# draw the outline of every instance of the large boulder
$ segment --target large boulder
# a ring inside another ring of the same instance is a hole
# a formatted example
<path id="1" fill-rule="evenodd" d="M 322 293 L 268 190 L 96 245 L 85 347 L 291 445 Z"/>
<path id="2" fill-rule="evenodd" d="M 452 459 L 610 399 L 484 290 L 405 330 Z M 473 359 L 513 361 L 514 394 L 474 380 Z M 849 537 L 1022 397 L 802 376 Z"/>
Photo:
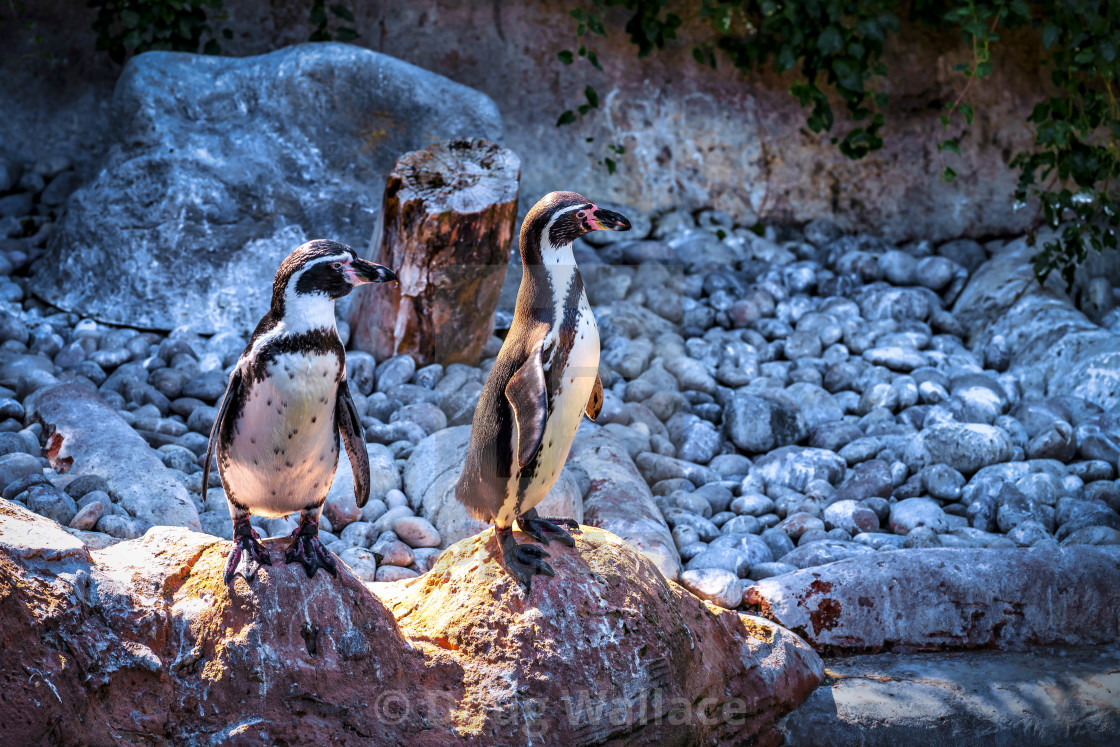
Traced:
<path id="1" fill-rule="evenodd" d="M 273 277 L 280 262 L 297 245 L 310 238 L 331 238 L 364 249 L 376 225 L 386 175 L 402 153 L 426 146 L 435 139 L 478 136 L 500 141 L 503 130 L 496 105 L 485 95 L 388 56 L 347 44 L 303 44 L 256 57 L 220 57 L 164 52 L 143 53 L 128 62 L 114 91 L 115 141 L 93 181 L 73 194 L 50 240 L 46 259 L 38 266 L 34 292 L 54 305 L 108 322 L 163 330 L 188 323 L 204 334 L 226 329 L 250 330 L 269 305 Z"/>
<path id="2" fill-rule="evenodd" d="M 1120 641 L 1120 547 L 1079 547 L 1063 548 L 977 549 L 922 549 L 872 553 L 763 580 L 747 589 L 745 602 L 759 613 L 798 633 L 819 651 L 839 653 L 867 653 L 897 649 L 995 648 L 1021 650 L 1031 645 L 1087 645 Z"/>
<path id="3" fill-rule="evenodd" d="M 39 390 L 26 401 L 28 419 L 42 424 L 46 442 L 46 455 L 57 472 L 78 475 L 96 475 L 106 480 L 111 497 L 132 516 L 160 525 L 172 525 L 201 530 L 197 510 L 186 489 L 171 473 L 143 438 L 94 392 L 74 384 L 62 384 Z"/>
<path id="4" fill-rule="evenodd" d="M 299 566 L 279 562 L 283 539 L 263 542 L 278 561 L 228 586 L 222 578 L 228 542 L 180 528 L 154 527 L 144 537 L 92 552 L 52 522 L 0 499 L 0 730 L 6 743 L 112 744 L 127 734 L 130 741 L 184 744 L 268 743 L 394 745 L 505 744 L 534 742 L 596 744 L 619 738 L 648 743 L 688 743 L 693 734 L 706 741 L 777 743 L 772 722 L 804 700 L 824 675 L 820 658 L 793 634 L 766 620 L 714 609 L 663 578 L 650 562 L 614 536 L 589 527 L 578 535 L 576 548 L 550 547 L 557 578 L 539 578 L 527 597 L 495 560 L 493 532 L 466 540 L 444 555 L 431 573 L 409 582 L 375 584 L 384 602 L 341 563 L 337 577 L 322 573 L 309 580 Z"/>
<path id="5" fill-rule="evenodd" d="M 437 529 L 442 539 L 441 547 L 447 547 L 465 538 L 485 530 L 490 524 L 471 517 L 455 496 L 455 486 L 463 467 L 471 430 L 471 426 L 457 426 L 439 431 L 418 443 L 406 463 L 403 475 L 403 490 L 412 508 L 431 522 Z M 537 507 L 538 514 L 545 517 L 570 518 L 582 524 L 584 517 L 582 497 L 574 477 L 565 468 L 550 492 Z"/>
<path id="6" fill-rule="evenodd" d="M 552 543 L 548 550 L 556 578 L 537 577 L 528 596 L 497 561 L 498 544 L 492 530 L 460 542 L 442 555 L 429 574 L 378 592 L 397 618 L 402 631 L 432 663 L 461 671 L 467 694 L 460 733 L 495 743 L 508 743 L 597 744 L 621 740 L 631 744 L 732 743 L 771 742 L 771 720 L 803 700 L 822 678 L 824 665 L 795 635 L 763 619 L 713 607 L 663 577 L 652 562 L 615 536 L 590 526 L 577 533 L 574 549 Z"/>

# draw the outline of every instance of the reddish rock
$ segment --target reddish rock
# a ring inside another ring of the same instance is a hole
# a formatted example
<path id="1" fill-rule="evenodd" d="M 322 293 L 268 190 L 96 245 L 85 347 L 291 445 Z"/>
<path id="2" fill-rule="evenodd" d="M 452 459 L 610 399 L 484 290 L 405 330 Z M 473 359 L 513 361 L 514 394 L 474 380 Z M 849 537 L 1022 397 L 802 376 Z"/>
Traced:
<path id="1" fill-rule="evenodd" d="M 309 581 L 300 566 L 279 562 L 285 539 L 264 541 L 277 564 L 227 586 L 222 577 L 228 542 L 180 528 L 154 527 L 144 537 L 92 552 L 61 526 L 0 499 L 0 737 L 2 744 L 114 744 L 122 740 L 163 744 L 305 744 L 416 745 L 541 743 L 594 744 L 616 738 L 639 744 L 753 740 L 777 744 L 773 721 L 805 699 L 824 675 L 820 659 L 802 641 L 769 621 L 711 607 L 664 579 L 651 563 L 613 535 L 587 527 L 574 548 L 549 547 L 557 578 L 539 578 L 527 598 L 494 559 L 492 531 L 449 550 L 427 576 L 394 584 L 376 584 L 393 613 L 341 563 L 337 578 L 321 572 Z"/>
<path id="2" fill-rule="evenodd" d="M 1120 547 L 1083 547 L 1072 548 L 960 549 L 902 550 L 856 557 L 763 580 L 748 588 L 744 600 L 748 607 L 804 637 L 818 651 L 836 653 L 869 653 L 883 650 L 993 648 L 1019 651 L 1030 645 L 1084 645 L 1120 641 Z"/>
<path id="3" fill-rule="evenodd" d="M 578 533 L 575 549 L 553 544 L 548 547 L 555 578 L 537 577 L 527 596 L 496 560 L 497 544 L 492 529 L 457 544 L 445 552 L 427 575 L 380 592 L 405 634 L 430 661 L 461 669 L 466 694 L 454 715 L 460 735 L 489 743 L 598 744 L 618 739 L 628 744 L 777 743 L 771 722 L 806 698 L 824 675 L 821 660 L 794 635 L 768 621 L 709 605 L 663 577 L 653 562 L 610 533 L 587 526 Z"/>

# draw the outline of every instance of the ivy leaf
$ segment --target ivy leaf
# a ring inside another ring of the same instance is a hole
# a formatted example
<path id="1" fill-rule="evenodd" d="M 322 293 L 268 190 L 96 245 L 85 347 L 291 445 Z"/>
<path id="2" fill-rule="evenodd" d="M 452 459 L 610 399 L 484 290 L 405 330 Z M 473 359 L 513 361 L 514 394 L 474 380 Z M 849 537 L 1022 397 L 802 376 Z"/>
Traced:
<path id="1" fill-rule="evenodd" d="M 586 55 L 588 60 L 594 68 L 602 72 L 603 70 L 596 53 L 594 50 L 588 49 Z"/>
<path id="2" fill-rule="evenodd" d="M 700 47 L 693 47 L 692 52 L 693 59 L 698 63 L 702 65 L 705 63 L 705 56 L 703 52 Z"/>
<path id="3" fill-rule="evenodd" d="M 352 41 L 360 36 L 358 32 L 353 29 L 347 28 L 338 28 L 335 34 L 336 40 L 340 42 L 347 42 Z"/>
<path id="4" fill-rule="evenodd" d="M 821 54 L 828 56 L 834 54 L 843 48 L 844 40 L 840 31 L 835 25 L 830 25 L 823 30 L 817 40 L 817 46 Z"/>
<path id="5" fill-rule="evenodd" d="M 941 173 L 941 180 L 947 183 L 951 183 L 955 180 L 958 175 L 951 167 L 946 166 Z"/>
<path id="6" fill-rule="evenodd" d="M 615 173 L 617 165 L 613 159 L 606 157 L 604 159 L 604 163 L 607 169 L 609 174 L 613 175 Z"/>
<path id="7" fill-rule="evenodd" d="M 570 110 L 565 110 L 560 116 L 557 121 L 556 126 L 558 127 L 571 124 L 575 122 L 577 118 L 574 112 Z"/>
<path id="8" fill-rule="evenodd" d="M 585 94 L 587 101 L 591 108 L 597 108 L 599 105 L 599 100 L 597 92 L 591 85 L 587 85 L 585 89 Z"/>
<path id="9" fill-rule="evenodd" d="M 1045 48 L 1049 49 L 1057 43 L 1061 36 L 1061 28 L 1049 20 L 1043 24 L 1041 35 L 1042 42 Z"/>
<path id="10" fill-rule="evenodd" d="M 557 55 L 560 62 L 566 65 L 571 65 L 574 61 L 574 56 L 571 50 L 561 50 Z"/>
<path id="11" fill-rule="evenodd" d="M 972 125 L 974 114 L 973 106 L 969 102 L 965 102 L 960 105 L 959 110 L 965 118 L 967 125 Z"/>
<path id="12" fill-rule="evenodd" d="M 350 22 L 354 22 L 354 17 L 349 9 L 345 6 L 341 4 L 337 4 L 330 7 L 331 12 L 337 17 Z"/>

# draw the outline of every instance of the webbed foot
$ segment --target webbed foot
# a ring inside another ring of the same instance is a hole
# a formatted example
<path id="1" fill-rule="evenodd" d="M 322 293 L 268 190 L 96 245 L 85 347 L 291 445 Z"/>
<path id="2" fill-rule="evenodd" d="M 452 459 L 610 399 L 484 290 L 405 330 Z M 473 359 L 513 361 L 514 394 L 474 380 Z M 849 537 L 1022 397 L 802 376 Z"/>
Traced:
<path id="1" fill-rule="evenodd" d="M 552 539 L 570 547 L 575 545 L 574 539 L 561 525 L 566 526 L 571 529 L 578 529 L 578 523 L 570 519 L 557 519 L 540 517 L 534 507 L 527 511 L 518 518 L 518 524 L 521 531 L 544 545 L 548 545 Z"/>
<path id="2" fill-rule="evenodd" d="M 555 576 L 555 571 L 544 558 L 550 557 L 548 553 L 539 546 L 527 544 L 517 544 L 510 529 L 500 530 L 496 530 L 503 553 L 504 564 L 509 572 L 522 586 L 527 595 L 531 589 L 531 580 L 534 575 L 540 575 Z"/>
<path id="3" fill-rule="evenodd" d="M 244 575 L 247 580 L 256 574 L 256 569 L 251 566 L 252 561 L 256 563 L 258 568 L 261 564 L 271 566 L 271 560 L 268 550 L 260 543 L 258 535 L 251 525 L 248 516 L 233 520 L 234 540 L 233 547 L 227 558 L 225 569 L 225 581 L 228 585 L 232 580 L 241 561 L 243 551 L 246 555 L 250 572 Z"/>
<path id="4" fill-rule="evenodd" d="M 337 576 L 337 567 L 331 552 L 322 546 L 318 537 L 318 519 L 301 519 L 300 525 L 292 534 L 293 540 L 285 555 L 285 562 L 289 564 L 298 562 L 303 566 L 308 578 L 312 578 L 320 567 L 323 568 L 333 576 Z"/>

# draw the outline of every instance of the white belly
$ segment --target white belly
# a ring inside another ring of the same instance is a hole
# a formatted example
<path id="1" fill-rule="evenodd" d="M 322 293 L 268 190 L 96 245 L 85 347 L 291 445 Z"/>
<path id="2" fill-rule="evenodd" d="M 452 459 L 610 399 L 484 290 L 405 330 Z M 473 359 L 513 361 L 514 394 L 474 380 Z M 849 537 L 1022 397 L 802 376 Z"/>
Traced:
<path id="1" fill-rule="evenodd" d="M 584 295 L 581 299 L 575 339 L 564 370 L 561 387 L 554 398 L 536 461 L 534 477 L 525 491 L 520 507 L 521 513 L 534 507 L 544 499 L 555 483 L 566 461 L 572 442 L 581 422 L 598 373 L 600 342 L 593 315 Z M 498 514 L 497 524 L 508 526 L 515 518 L 518 485 L 521 475 L 516 471 L 507 486 L 507 499 Z"/>
<path id="2" fill-rule="evenodd" d="M 331 355 L 284 354 L 268 368 L 268 378 L 250 385 L 241 415 L 233 434 L 222 476 L 223 482 L 240 503 L 250 508 L 254 514 L 271 517 L 282 516 L 322 501 L 328 492 L 338 461 L 338 436 L 333 425 L 339 360 Z"/>

